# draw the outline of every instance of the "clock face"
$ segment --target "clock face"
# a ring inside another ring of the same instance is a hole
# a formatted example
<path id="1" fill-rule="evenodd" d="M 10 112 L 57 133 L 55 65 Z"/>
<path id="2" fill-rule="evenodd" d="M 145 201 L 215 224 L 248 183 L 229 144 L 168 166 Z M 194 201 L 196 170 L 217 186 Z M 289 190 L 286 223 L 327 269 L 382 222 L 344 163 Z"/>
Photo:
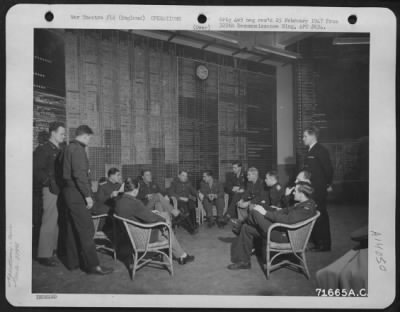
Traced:
<path id="1" fill-rule="evenodd" d="M 198 65 L 196 69 L 196 74 L 199 79 L 203 80 L 207 79 L 208 75 L 208 68 L 204 65 Z"/>

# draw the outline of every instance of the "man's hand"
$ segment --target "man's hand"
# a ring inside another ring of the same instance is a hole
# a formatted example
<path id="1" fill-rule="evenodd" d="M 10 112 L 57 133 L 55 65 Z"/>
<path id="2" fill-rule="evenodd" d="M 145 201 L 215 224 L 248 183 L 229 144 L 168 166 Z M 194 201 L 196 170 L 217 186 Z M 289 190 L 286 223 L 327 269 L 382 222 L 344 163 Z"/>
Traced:
<path id="1" fill-rule="evenodd" d="M 119 191 L 117 190 L 115 191 L 113 191 L 110 196 L 112 198 L 116 197 L 117 195 L 118 197 Z"/>
<path id="2" fill-rule="evenodd" d="M 240 188 L 238 191 L 238 193 L 243 193 L 244 191 L 245 190 Z"/>
<path id="3" fill-rule="evenodd" d="M 263 207 L 259 205 L 255 205 L 255 208 L 254 206 L 253 210 L 258 212 L 263 215 L 265 215 L 267 212 Z"/>
<path id="4" fill-rule="evenodd" d="M 240 188 L 239 186 L 234 186 L 232 189 L 233 192 L 238 192 Z"/>
<path id="5" fill-rule="evenodd" d="M 288 186 L 285 190 L 285 196 L 289 196 L 293 191 L 295 188 L 296 187 L 288 188 Z"/>
<path id="6" fill-rule="evenodd" d="M 212 201 L 216 198 L 214 194 L 208 194 L 208 197 L 210 201 Z"/>
<path id="7" fill-rule="evenodd" d="M 91 197 L 87 197 L 85 198 L 87 206 L 86 207 L 87 209 L 91 209 L 93 206 L 93 199 Z"/>
<path id="8" fill-rule="evenodd" d="M 188 202 L 189 198 L 185 197 L 179 197 L 179 200 L 186 202 Z"/>
<path id="9" fill-rule="evenodd" d="M 327 192 L 329 192 L 329 193 L 333 191 L 333 189 L 331 185 L 330 184 L 327 188 Z"/>
<path id="10" fill-rule="evenodd" d="M 149 201 L 152 197 L 154 195 L 152 194 L 147 194 L 146 197 Z"/>

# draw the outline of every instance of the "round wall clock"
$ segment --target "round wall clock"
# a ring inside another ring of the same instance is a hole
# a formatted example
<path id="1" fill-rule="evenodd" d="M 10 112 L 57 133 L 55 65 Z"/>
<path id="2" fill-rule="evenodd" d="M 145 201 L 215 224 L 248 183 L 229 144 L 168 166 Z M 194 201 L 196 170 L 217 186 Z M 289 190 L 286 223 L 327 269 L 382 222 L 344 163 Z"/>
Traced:
<path id="1" fill-rule="evenodd" d="M 209 75 L 208 68 L 204 65 L 201 64 L 196 67 L 196 74 L 199 79 L 204 80 L 208 78 L 208 73 Z"/>

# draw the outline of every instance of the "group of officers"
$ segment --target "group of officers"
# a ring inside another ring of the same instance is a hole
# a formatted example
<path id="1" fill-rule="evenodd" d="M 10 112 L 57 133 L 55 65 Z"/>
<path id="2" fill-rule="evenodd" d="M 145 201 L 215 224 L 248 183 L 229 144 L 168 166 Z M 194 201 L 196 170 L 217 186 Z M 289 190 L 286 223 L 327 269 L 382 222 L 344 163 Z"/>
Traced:
<path id="1" fill-rule="evenodd" d="M 99 181 L 97 191 L 93 193 L 90 177 L 89 160 L 85 149 L 88 145 L 93 132 L 89 126 L 81 125 L 76 129 L 75 138 L 64 148 L 65 128 L 62 123 L 52 122 L 49 128 L 49 140 L 34 151 L 33 184 L 39 186 L 42 198 L 42 213 L 37 252 L 37 259 L 42 265 L 53 266 L 58 264 L 57 257 L 63 256 L 68 269 L 84 268 L 87 273 L 103 275 L 110 273 L 114 270 L 100 265 L 96 250 L 92 215 L 116 213 L 122 217 L 146 223 L 156 222 L 161 220 L 184 227 L 191 234 L 195 234 L 198 230 L 196 219 L 197 200 L 200 200 L 205 210 L 208 227 L 222 227 L 230 221 L 233 225 L 233 231 L 237 236 L 231 252 L 233 264 L 228 266 L 229 269 L 249 269 L 249 258 L 251 254 L 253 238 L 264 234 L 272 222 L 298 222 L 311 216 L 317 209 L 321 214 L 315 225 L 312 237 L 314 251 L 329 251 L 331 247 L 329 219 L 326 207 L 326 197 L 331 188 L 333 171 L 328 152 L 318 141 L 318 130 L 314 128 L 305 128 L 303 140 L 308 149 L 303 170 L 299 173 L 294 184 L 284 189 L 279 183 L 279 179 L 275 170 L 266 173 L 265 180 L 260 178 L 258 170 L 252 166 L 246 173 L 240 162 L 232 163 L 232 171 L 227 176 L 225 184 L 220 183 L 209 169 L 203 172 L 199 190 L 195 189 L 189 180 L 187 171 L 181 170 L 168 189 L 164 191 L 153 180 L 151 170 L 143 170 L 138 179 L 127 178 L 123 183 L 119 169 L 113 167 L 107 172 L 107 177 Z M 180 245 L 174 235 L 172 239 L 173 255 L 181 265 L 194 260 L 194 256 L 188 254 Z M 58 247 L 59 225 L 63 224 L 63 251 Z M 161 230 L 152 239 L 157 240 L 162 239 L 166 232 Z M 225 213 L 225 193 L 229 195 L 228 206 Z M 213 206 L 216 206 L 217 216 L 213 217 Z M 59 217 L 59 210 L 63 215 Z"/>

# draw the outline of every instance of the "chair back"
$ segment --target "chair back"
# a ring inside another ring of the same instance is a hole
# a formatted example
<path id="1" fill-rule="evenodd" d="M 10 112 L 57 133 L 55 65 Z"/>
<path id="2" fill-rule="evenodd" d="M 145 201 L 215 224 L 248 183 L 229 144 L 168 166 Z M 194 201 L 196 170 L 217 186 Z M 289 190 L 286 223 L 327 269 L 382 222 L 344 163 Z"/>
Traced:
<path id="1" fill-rule="evenodd" d="M 141 223 L 121 217 L 115 214 L 114 213 L 114 218 L 121 221 L 124 225 L 133 248 L 135 252 L 143 251 L 146 250 L 150 240 L 151 228 L 146 228 L 141 225 Z"/>
<path id="2" fill-rule="evenodd" d="M 289 227 L 287 229 L 289 240 L 293 250 L 305 250 L 311 234 L 312 230 L 317 219 L 321 215 L 318 210 L 314 216 L 304 221 L 293 224 Z"/>

